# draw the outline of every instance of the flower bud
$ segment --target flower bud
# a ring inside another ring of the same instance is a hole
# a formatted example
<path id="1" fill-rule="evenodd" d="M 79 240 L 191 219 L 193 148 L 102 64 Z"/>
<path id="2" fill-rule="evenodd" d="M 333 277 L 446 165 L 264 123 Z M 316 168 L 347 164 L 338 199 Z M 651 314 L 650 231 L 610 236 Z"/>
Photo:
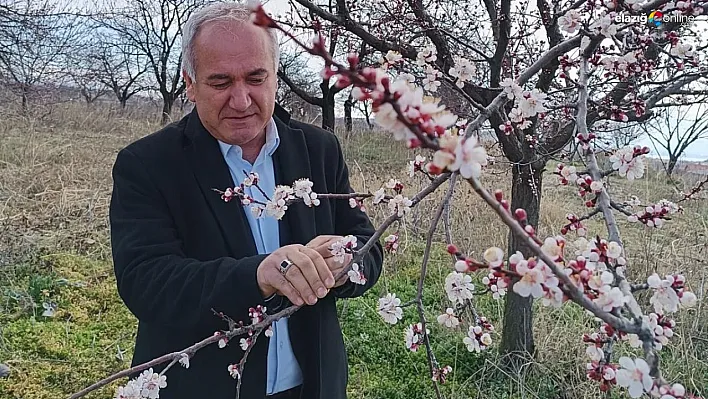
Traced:
<path id="1" fill-rule="evenodd" d="M 347 57 L 347 60 L 351 69 L 355 69 L 359 61 L 358 55 L 355 53 L 349 53 Z"/>
<path id="2" fill-rule="evenodd" d="M 455 270 L 460 273 L 468 271 L 468 263 L 464 260 L 459 260 L 455 262 Z"/>
<path id="3" fill-rule="evenodd" d="M 457 254 L 459 252 L 457 247 L 453 244 L 448 244 L 447 247 L 447 252 L 453 255 Z"/>
<path id="4" fill-rule="evenodd" d="M 517 219 L 517 220 L 522 222 L 526 220 L 527 218 L 527 214 L 525 210 L 520 208 L 515 210 L 514 214 Z"/>
<path id="5" fill-rule="evenodd" d="M 494 194 L 497 201 L 501 202 L 503 199 L 503 191 L 499 189 L 498 189 L 494 191 Z"/>

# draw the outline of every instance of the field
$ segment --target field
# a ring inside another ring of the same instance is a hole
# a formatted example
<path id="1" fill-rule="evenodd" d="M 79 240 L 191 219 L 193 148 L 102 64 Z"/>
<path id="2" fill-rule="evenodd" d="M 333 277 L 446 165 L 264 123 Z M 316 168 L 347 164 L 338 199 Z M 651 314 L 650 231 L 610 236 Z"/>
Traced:
<path id="1" fill-rule="evenodd" d="M 110 171 L 118 150 L 132 141 L 157 129 L 148 119 L 70 104 L 56 108 L 44 118 L 22 118 L 9 111 L 0 111 L 0 362 L 10 366 L 10 378 L 0 379 L 0 399 L 43 399 L 64 397 L 108 375 L 129 366 L 137 322 L 118 297 L 112 269 L 108 225 L 108 208 L 112 184 Z M 404 327 L 415 320 L 413 309 L 406 309 L 404 322 L 394 326 L 384 324 L 376 312 L 377 299 L 390 291 L 407 301 L 414 293 L 424 246 L 422 237 L 443 190 L 424 202 L 399 229 L 402 239 L 398 254 L 386 257 L 385 271 L 378 285 L 362 298 L 338 303 L 350 362 L 349 398 L 401 399 L 434 397 L 423 350 L 413 354 L 404 347 Z M 596 322 L 573 304 L 558 309 L 535 308 L 534 331 L 538 352 L 522 373 L 511 375 L 498 367 L 499 359 L 495 349 L 479 355 L 467 352 L 460 332 L 452 333 L 432 324 L 432 342 L 440 362 L 455 369 L 443 389 L 446 398 L 601 398 L 597 385 L 585 379 L 585 346 L 581 340 L 582 333 L 594 330 Z M 708 199 L 685 204 L 685 210 L 661 229 L 651 230 L 619 219 L 630 262 L 629 276 L 641 280 L 652 273 L 683 272 L 700 300 L 698 307 L 678 314 L 676 335 L 662 353 L 661 365 L 668 381 L 682 381 L 689 391 L 708 396 L 708 305 L 705 301 L 708 260 Z M 409 196 L 424 183 L 418 176 L 412 179 L 406 174 L 406 164 L 414 155 L 383 133 L 357 132 L 342 138 L 353 186 L 359 191 L 375 190 L 393 176 L 406 183 Z M 478 255 L 491 245 L 505 247 L 506 231 L 466 184 L 457 184 L 451 215 L 453 241 L 468 254 Z M 553 175 L 546 173 L 542 195 L 541 235 L 558 233 L 567 212 L 583 213 L 582 203 L 569 187 L 559 187 Z M 678 189 L 688 190 L 694 180 L 680 178 L 671 182 L 653 170 L 646 178 L 632 183 L 614 178 L 609 186 L 621 201 L 634 194 L 646 202 L 679 198 Z M 438 229 L 424 297 L 431 321 L 448 306 L 442 284 L 452 265 L 444 249 L 443 228 Z M 477 298 L 478 311 L 496 325 L 495 342 L 500 338 L 503 304 L 486 295 Z M 488 169 L 483 180 L 486 187 L 510 190 L 510 166 L 500 161 Z M 87 397 L 112 398 L 116 384 Z M 386 209 L 369 206 L 371 218 L 381 222 Z M 590 222 L 590 234 L 603 234 L 601 220 Z M 618 354 L 633 353 L 624 345 L 615 348 Z M 639 298 L 648 306 L 648 297 Z M 617 391 L 609 397 L 622 397 Z"/>

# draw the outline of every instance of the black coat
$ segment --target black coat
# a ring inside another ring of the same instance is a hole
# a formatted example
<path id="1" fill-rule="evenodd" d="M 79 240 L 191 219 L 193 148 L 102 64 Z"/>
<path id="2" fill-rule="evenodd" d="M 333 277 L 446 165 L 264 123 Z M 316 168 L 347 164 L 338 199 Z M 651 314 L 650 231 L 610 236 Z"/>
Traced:
<path id="1" fill-rule="evenodd" d="M 224 202 L 214 190 L 232 187 L 233 181 L 216 140 L 203 126 L 195 110 L 181 120 L 131 144 L 119 152 L 113 170 L 114 185 L 110 207 L 111 238 L 118 292 L 129 309 L 139 320 L 133 366 L 171 352 L 178 351 L 228 327 L 211 309 L 222 312 L 235 320 L 250 323 L 248 309 L 264 302 L 256 281 L 256 269 L 266 255 L 258 255 L 249 225 L 239 201 Z M 337 399 L 346 397 L 347 358 L 335 306 L 336 297 L 359 297 L 378 280 L 383 260 L 382 248 L 377 242 L 363 262 L 367 285 L 358 285 L 348 282 L 311 306 L 306 306 L 290 317 L 289 329 L 293 350 L 303 372 L 303 398 Z M 290 185 L 299 178 L 308 177 L 314 182 L 313 191 L 320 193 L 351 193 L 347 168 L 336 136 L 322 129 L 290 119 L 285 111 L 276 105 L 275 119 L 281 142 L 273 156 L 276 184 Z M 176 365 L 167 372 L 167 387 L 160 392 L 160 399 L 235 398 L 236 381 L 227 372 L 228 365 L 240 362 L 243 353 L 236 339 L 222 350 L 215 344 L 202 349 L 191 359 L 189 370 Z M 323 199 L 320 206 L 310 208 L 301 203 L 292 205 L 279 223 L 281 245 L 296 243 L 305 244 L 319 234 L 357 235 L 360 247 L 375 231 L 365 213 L 349 206 L 348 201 Z M 259 399 L 265 396 L 268 339 L 262 334 L 248 357 L 243 375 L 241 399 Z M 289 303 L 277 300 L 280 304 L 267 313 L 278 310 Z"/>

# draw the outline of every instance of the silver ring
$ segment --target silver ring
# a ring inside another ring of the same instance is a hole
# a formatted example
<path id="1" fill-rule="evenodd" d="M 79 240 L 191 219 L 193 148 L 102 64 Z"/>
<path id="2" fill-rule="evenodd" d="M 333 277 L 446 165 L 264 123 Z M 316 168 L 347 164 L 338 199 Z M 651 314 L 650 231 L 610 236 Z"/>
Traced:
<path id="1" fill-rule="evenodd" d="M 290 266 L 294 264 L 292 261 L 286 258 L 280 263 L 279 269 L 282 275 L 285 275 L 290 267 Z"/>

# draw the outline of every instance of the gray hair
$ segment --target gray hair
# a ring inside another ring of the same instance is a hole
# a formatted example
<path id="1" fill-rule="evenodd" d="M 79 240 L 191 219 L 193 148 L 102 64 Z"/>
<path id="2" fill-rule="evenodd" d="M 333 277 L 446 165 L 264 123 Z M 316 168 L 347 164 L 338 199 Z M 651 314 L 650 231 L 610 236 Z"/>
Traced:
<path id="1" fill-rule="evenodd" d="M 251 11 L 246 4 L 229 2 L 221 2 L 219 3 L 213 3 L 196 11 L 190 16 L 183 29 L 182 46 L 183 61 L 182 62 L 182 68 L 193 81 L 196 77 L 194 49 L 194 41 L 203 25 L 210 22 L 232 22 L 250 23 L 250 19 Z M 280 52 L 277 31 L 271 28 L 267 28 L 271 41 L 271 48 L 274 59 L 274 67 L 277 72 L 278 69 Z"/>

